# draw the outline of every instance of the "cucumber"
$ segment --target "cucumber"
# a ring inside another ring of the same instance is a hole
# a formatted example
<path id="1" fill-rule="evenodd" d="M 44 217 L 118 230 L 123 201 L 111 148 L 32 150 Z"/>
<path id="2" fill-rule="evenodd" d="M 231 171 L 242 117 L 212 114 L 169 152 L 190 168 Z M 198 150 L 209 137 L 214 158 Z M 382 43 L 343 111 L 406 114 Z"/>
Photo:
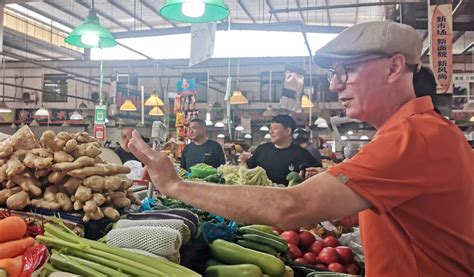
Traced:
<path id="1" fill-rule="evenodd" d="M 262 270 L 257 266 L 253 264 L 240 264 L 238 265 L 219 265 L 208 267 L 205 272 L 203 276 L 206 277 L 262 277 Z"/>
<path id="2" fill-rule="evenodd" d="M 237 242 L 236 243 L 244 247 L 251 249 L 269 254 L 275 256 L 277 256 L 277 251 L 272 248 L 265 245 L 260 244 L 249 241 L 243 240 L 237 240 Z"/>
<path id="3" fill-rule="evenodd" d="M 206 265 L 206 268 L 217 265 L 225 265 L 225 264 L 218 261 L 214 259 L 211 259 L 207 260 L 207 261 L 205 265 Z"/>
<path id="4" fill-rule="evenodd" d="M 272 275 L 279 276 L 283 275 L 285 271 L 285 266 L 283 262 L 278 258 L 269 254 L 264 253 L 243 247 L 234 243 L 219 239 L 215 239 L 210 245 L 212 256 L 219 261 L 229 264 L 253 264 L 259 267 L 266 274 Z"/>
<path id="5" fill-rule="evenodd" d="M 168 214 L 172 214 L 180 216 L 186 218 L 192 222 L 197 226 L 199 223 L 199 217 L 194 213 L 186 209 L 182 208 L 171 208 L 173 209 L 159 210 L 152 210 L 144 211 L 144 213 L 149 214 L 164 213 Z"/>
<path id="6" fill-rule="evenodd" d="M 265 237 L 259 235 L 253 234 L 245 234 L 241 237 L 245 240 L 250 241 L 255 243 L 259 243 L 270 247 L 281 253 L 286 253 L 287 251 L 287 245 L 275 240 L 271 238 Z"/>
<path id="7" fill-rule="evenodd" d="M 288 243 L 276 234 L 263 232 L 259 230 L 251 228 L 246 228 L 250 226 L 245 226 L 247 227 L 243 227 L 239 228 L 239 231 L 244 234 L 254 234 L 273 239 L 282 243 L 285 245 Z"/>
<path id="8" fill-rule="evenodd" d="M 255 225 L 250 225 L 239 228 L 242 229 L 251 229 L 260 231 L 265 233 L 272 234 L 273 234 L 273 228 L 270 226 L 266 225 L 262 225 L 254 224 Z"/>

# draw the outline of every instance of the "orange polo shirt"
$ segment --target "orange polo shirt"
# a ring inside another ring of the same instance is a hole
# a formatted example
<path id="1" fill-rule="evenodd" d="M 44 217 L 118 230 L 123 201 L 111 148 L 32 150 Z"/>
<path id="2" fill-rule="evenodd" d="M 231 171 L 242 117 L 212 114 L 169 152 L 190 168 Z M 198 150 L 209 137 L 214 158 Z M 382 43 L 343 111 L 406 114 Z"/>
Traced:
<path id="1" fill-rule="evenodd" d="M 361 149 L 359 153 L 349 160 L 331 168 L 328 172 L 339 179 L 372 204 L 372 208 L 359 213 L 362 240 L 365 254 L 366 276 L 372 277 L 387 276 L 425 276 L 429 277 L 446 276 L 472 276 L 474 272 L 474 199 L 473 195 L 474 179 L 474 153 L 461 131 L 453 123 L 434 112 L 430 97 L 422 97 L 410 101 L 394 114 L 377 132 L 372 141 Z"/>

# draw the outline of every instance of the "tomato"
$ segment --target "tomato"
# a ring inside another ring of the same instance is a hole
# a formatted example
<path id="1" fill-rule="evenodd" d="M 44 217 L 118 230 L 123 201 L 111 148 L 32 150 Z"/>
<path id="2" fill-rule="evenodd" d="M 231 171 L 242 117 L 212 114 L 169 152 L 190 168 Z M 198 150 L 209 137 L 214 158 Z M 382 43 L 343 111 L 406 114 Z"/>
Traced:
<path id="1" fill-rule="evenodd" d="M 326 265 L 322 264 L 316 264 L 315 267 L 321 270 L 327 271 L 328 269 L 328 267 Z"/>
<path id="2" fill-rule="evenodd" d="M 352 263 L 352 264 L 345 265 L 346 272 L 349 274 L 357 275 L 360 274 L 360 270 L 358 266 Z"/>
<path id="3" fill-rule="evenodd" d="M 339 241 L 333 236 L 327 236 L 327 237 L 323 239 L 323 241 L 325 244 L 327 246 L 331 247 L 335 247 L 339 246 Z"/>
<path id="4" fill-rule="evenodd" d="M 300 239 L 298 233 L 294 231 L 283 231 L 280 236 L 286 241 L 289 243 L 296 245 L 298 245 L 300 241 Z"/>
<path id="5" fill-rule="evenodd" d="M 309 265 L 309 262 L 303 258 L 298 258 L 294 260 L 295 263 L 300 264 Z"/>
<path id="6" fill-rule="evenodd" d="M 339 262 L 339 256 L 337 252 L 334 248 L 330 247 L 324 247 L 326 248 L 322 249 L 318 256 L 321 262 L 328 265 L 332 263 L 336 263 Z"/>
<path id="7" fill-rule="evenodd" d="M 316 262 L 316 255 L 314 253 L 308 252 L 304 254 L 303 257 L 308 263 L 312 265 L 316 264 L 317 260 Z"/>
<path id="8" fill-rule="evenodd" d="M 352 251 L 349 247 L 343 246 L 339 246 L 335 248 L 340 257 L 340 261 L 344 264 L 349 264 L 353 262 L 353 255 Z"/>
<path id="9" fill-rule="evenodd" d="M 324 247 L 325 249 L 326 245 L 321 241 L 314 241 L 309 248 L 310 251 L 316 255 L 320 255 L 319 254 Z"/>
<path id="10" fill-rule="evenodd" d="M 299 233 L 300 245 L 303 246 L 308 247 L 316 240 L 313 234 L 308 231 L 302 231 Z"/>
<path id="11" fill-rule="evenodd" d="M 339 263 L 332 263 L 328 265 L 329 272 L 330 271 L 335 272 L 344 273 L 346 272 L 344 266 Z"/>
<path id="12" fill-rule="evenodd" d="M 291 259 L 296 260 L 294 259 L 300 258 L 302 257 L 302 253 L 301 251 L 296 245 L 289 243 L 289 247 L 288 252 L 290 253 Z"/>

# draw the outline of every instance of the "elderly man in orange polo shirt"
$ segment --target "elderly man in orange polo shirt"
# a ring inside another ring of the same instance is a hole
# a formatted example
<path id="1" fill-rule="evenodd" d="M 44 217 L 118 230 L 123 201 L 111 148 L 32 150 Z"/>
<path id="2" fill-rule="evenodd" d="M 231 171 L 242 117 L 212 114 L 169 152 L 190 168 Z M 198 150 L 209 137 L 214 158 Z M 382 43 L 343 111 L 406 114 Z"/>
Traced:
<path id="1" fill-rule="evenodd" d="M 352 158 L 308 179 L 298 186 L 289 188 L 278 188 L 239 186 L 222 186 L 181 180 L 176 174 L 172 163 L 166 156 L 153 151 L 141 141 L 138 133 L 134 133 L 129 148 L 148 168 L 148 176 L 164 194 L 180 199 L 191 205 L 240 222 L 266 224 L 288 230 L 302 226 L 311 226 L 316 222 L 339 219 L 359 212 L 362 238 L 366 256 L 366 275 L 370 277 L 392 276 L 471 276 L 474 272 L 473 188 L 474 182 L 474 158 L 470 146 L 458 128 L 433 110 L 430 97 L 415 98 L 412 82 L 413 74 L 420 63 L 422 44 L 417 32 L 409 26 L 391 22 L 370 22 L 356 25 L 344 31 L 315 54 L 315 63 L 328 70 L 331 91 L 337 92 L 348 117 L 368 122 L 378 129 L 372 141 L 364 147 Z"/>

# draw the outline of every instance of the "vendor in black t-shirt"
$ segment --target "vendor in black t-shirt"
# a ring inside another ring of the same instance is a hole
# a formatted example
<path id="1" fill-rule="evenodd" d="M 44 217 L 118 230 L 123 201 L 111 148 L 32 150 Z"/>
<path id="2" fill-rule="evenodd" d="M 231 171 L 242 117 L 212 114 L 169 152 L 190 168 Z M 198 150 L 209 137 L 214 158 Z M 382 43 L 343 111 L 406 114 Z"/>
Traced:
<path id="1" fill-rule="evenodd" d="M 321 166 L 309 152 L 303 148 L 292 143 L 292 133 L 296 126 L 296 123 L 293 118 L 287 115 L 277 115 L 272 119 L 270 127 L 270 143 L 263 144 L 257 147 L 252 157 L 245 161 L 249 168 L 253 168 L 259 166 L 265 169 L 270 180 L 275 183 L 287 185 L 288 183 L 286 177 L 290 171 L 299 171 L 299 167 L 302 165 L 307 165 L 313 167 Z"/>
<path id="2" fill-rule="evenodd" d="M 185 169 L 189 171 L 189 168 L 196 164 L 200 163 L 204 163 L 212 166 L 216 168 L 225 163 L 225 158 L 222 146 L 218 143 L 208 138 L 207 134 L 206 125 L 205 121 L 201 119 L 196 118 L 192 119 L 189 125 L 189 136 L 192 142 L 185 147 L 183 151 L 180 166 Z"/>

